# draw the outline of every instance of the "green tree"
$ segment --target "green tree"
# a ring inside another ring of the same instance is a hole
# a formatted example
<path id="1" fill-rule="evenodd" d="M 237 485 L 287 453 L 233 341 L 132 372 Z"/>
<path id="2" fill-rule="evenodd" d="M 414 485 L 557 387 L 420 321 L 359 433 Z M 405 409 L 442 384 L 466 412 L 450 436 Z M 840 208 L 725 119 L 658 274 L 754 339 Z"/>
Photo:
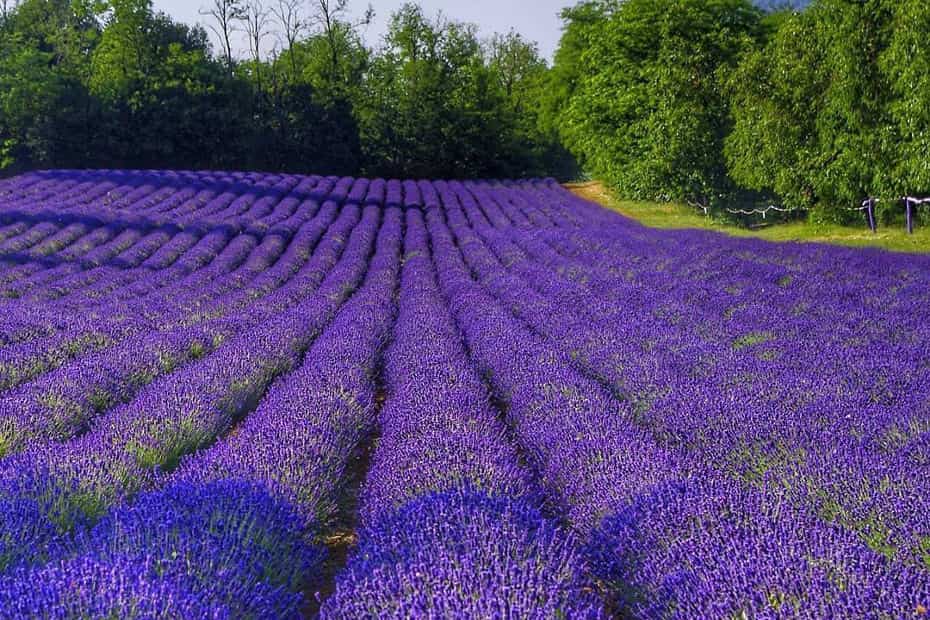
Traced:
<path id="1" fill-rule="evenodd" d="M 727 141 L 726 152 L 733 178 L 750 188 L 777 193 L 787 205 L 814 209 L 817 217 L 835 220 L 846 217 L 840 207 L 857 206 L 865 197 L 881 195 L 894 185 L 889 148 L 895 138 L 888 117 L 889 88 L 880 63 L 891 36 L 894 3 L 881 0 L 850 2 L 843 0 L 819 0 L 805 11 L 786 18 L 766 46 L 747 55 L 730 81 L 731 109 L 736 120 L 733 132 Z"/>
<path id="2" fill-rule="evenodd" d="M 564 143 L 571 143 L 571 123 L 563 116 L 584 74 L 582 59 L 583 52 L 591 47 L 598 36 L 601 25 L 607 18 L 611 9 L 617 6 L 616 0 L 589 0 L 562 10 L 563 31 L 552 65 L 545 78 L 545 82 L 539 97 L 539 123 L 542 131 L 562 135 Z"/>
<path id="3" fill-rule="evenodd" d="M 500 89 L 485 63 L 474 26 L 440 19 L 427 19 L 419 5 L 407 4 L 394 14 L 385 41 L 385 50 L 373 60 L 360 96 L 358 115 L 367 170 L 378 175 L 453 176 L 504 174 L 506 167 L 501 160 L 503 141 L 510 134 Z"/>
<path id="4" fill-rule="evenodd" d="M 0 26 L 0 169 L 20 169 L 74 160 L 73 154 L 85 147 L 82 131 L 90 127 L 91 106 L 82 83 L 88 73 L 86 60 L 99 38 L 92 2 L 71 2 L 67 0 L 27 0 L 10 6 Z"/>
<path id="5" fill-rule="evenodd" d="M 890 177 L 883 186 L 884 194 L 891 197 L 909 194 L 930 195 L 930 164 L 926 155 L 930 152 L 930 40 L 926 37 L 930 29 L 930 5 L 920 0 L 900 0 L 894 3 L 894 17 L 890 29 L 890 41 L 878 61 L 890 89 L 890 99 L 888 106 L 891 139 L 887 145 L 888 158 L 891 162 Z"/>
<path id="6" fill-rule="evenodd" d="M 334 32 L 329 34 L 317 33 L 297 43 L 292 53 L 296 58 L 301 71 L 297 81 L 309 84 L 319 93 L 330 98 L 355 97 L 361 85 L 371 57 L 370 51 L 364 46 L 356 29 L 347 23 L 339 26 Z M 334 64 L 332 49 L 337 49 Z"/>
<path id="7" fill-rule="evenodd" d="M 814 178 L 823 164 L 817 136 L 818 103 L 828 84 L 824 50 L 817 44 L 820 34 L 810 19 L 795 15 L 782 22 L 775 35 L 764 47 L 748 52 L 729 80 L 730 103 L 734 121 L 733 132 L 727 137 L 725 151 L 731 176 L 743 186 L 763 192 L 776 193 L 787 206 L 806 208 L 813 206 L 817 199 Z"/>
<path id="8" fill-rule="evenodd" d="M 247 148 L 240 143 L 246 121 L 234 96 L 243 91 L 227 73 L 224 63 L 212 58 L 206 32 L 201 28 L 177 23 L 164 14 L 153 12 L 149 0 L 116 0 L 110 4 L 100 42 L 94 51 L 88 88 L 103 109 L 94 141 L 95 152 L 104 153 L 112 164 L 130 167 L 205 167 L 221 163 L 232 154 L 245 152 Z"/>
<path id="9" fill-rule="evenodd" d="M 625 196 L 650 199 L 682 199 L 704 204 L 718 202 L 734 192 L 723 158 L 723 140 L 730 130 L 731 120 L 721 85 L 722 76 L 735 66 L 741 54 L 752 47 L 759 33 L 761 13 L 745 0 L 629 0 L 607 10 L 605 18 L 597 22 L 596 31 L 584 37 L 589 46 L 581 55 L 580 76 L 561 119 L 569 148 L 578 155 L 587 169 L 619 189 Z"/>
<path id="10" fill-rule="evenodd" d="M 359 67 L 363 65 L 366 54 L 360 53 L 363 48 L 358 35 L 358 28 L 369 25 L 374 16 L 374 12 L 370 4 L 362 18 L 356 21 L 349 21 L 349 0 L 313 0 L 310 21 L 311 26 L 315 26 L 318 32 L 314 39 L 321 52 L 315 55 L 318 61 L 315 71 L 335 85 L 346 85 L 359 75 Z"/>
<path id="11" fill-rule="evenodd" d="M 554 173 L 564 155 L 557 142 L 555 126 L 542 120 L 541 103 L 549 90 L 547 70 L 534 45 L 513 34 L 495 38 L 483 49 L 472 26 L 442 19 L 428 20 L 417 5 L 407 5 L 395 15 L 384 49 L 375 52 L 363 45 L 358 28 L 370 18 L 370 10 L 361 20 L 351 21 L 347 0 L 217 0 L 212 4 L 222 47 L 215 57 L 203 28 L 185 26 L 154 10 L 150 0 L 25 0 L 0 18 L 0 164 L 5 173 L 35 167 L 134 167 L 237 168 L 347 174 L 361 173 L 427 176 L 517 176 Z M 249 61 L 237 61 L 230 48 L 233 28 L 246 32 L 251 50 Z M 268 59 L 266 41 L 276 22 L 286 49 L 276 48 Z"/>
<path id="12" fill-rule="evenodd" d="M 50 150 L 48 125 L 61 90 L 62 84 L 51 67 L 52 53 L 39 50 L 21 43 L 22 37 L 14 36 L 6 37 L 0 50 L 0 169 L 12 167 L 16 163 L 44 159 Z"/>
<path id="13" fill-rule="evenodd" d="M 291 31 L 292 45 L 265 63 L 257 59 L 257 44 L 252 46 L 256 58 L 249 68 L 256 94 L 253 125 L 254 152 L 264 153 L 267 158 L 255 162 L 252 167 L 297 171 L 314 171 L 338 174 L 354 174 L 359 172 L 361 155 L 359 132 L 354 113 L 370 53 L 362 43 L 357 27 L 366 21 L 350 22 L 345 19 L 347 2 L 315 1 L 307 5 L 289 0 L 271 5 L 269 15 L 287 32 L 285 22 L 299 25 L 299 29 Z M 260 3 L 251 2 L 250 36 L 260 31 Z"/>
<path id="14" fill-rule="evenodd" d="M 507 138 L 508 142 L 500 155 L 503 160 L 502 167 L 507 168 L 511 176 L 530 176 L 551 175 L 563 177 L 574 177 L 577 173 L 574 159 L 561 145 L 556 127 L 545 118 L 545 103 L 550 93 L 549 67 L 540 55 L 536 44 L 512 31 L 506 35 L 496 34 L 488 41 L 485 52 L 488 66 L 503 96 L 504 113 L 507 117 L 507 124 L 512 128 Z"/>
<path id="15" fill-rule="evenodd" d="M 93 54 L 92 61 L 92 71 L 89 81 L 89 87 L 94 94 L 106 98 L 114 99 L 125 96 L 153 70 L 156 59 L 151 53 L 149 36 L 154 17 L 150 0 L 110 0 L 106 7 L 108 12 L 100 41 Z"/>

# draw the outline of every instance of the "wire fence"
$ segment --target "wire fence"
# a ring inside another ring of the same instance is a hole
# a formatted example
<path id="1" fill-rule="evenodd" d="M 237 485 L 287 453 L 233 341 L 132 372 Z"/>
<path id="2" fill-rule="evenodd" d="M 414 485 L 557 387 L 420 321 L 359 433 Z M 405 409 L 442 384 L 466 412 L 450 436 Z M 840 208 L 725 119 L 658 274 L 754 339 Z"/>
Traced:
<path id="1" fill-rule="evenodd" d="M 862 202 L 860 206 L 844 209 L 847 211 L 864 212 L 870 229 L 873 233 L 877 231 L 878 225 L 876 213 L 876 206 L 881 202 L 903 202 L 905 206 L 907 232 L 913 235 L 915 208 L 930 203 L 930 197 L 921 198 L 909 196 L 904 197 L 892 199 L 868 198 Z M 795 213 L 804 210 L 796 207 L 784 207 L 772 204 L 765 207 L 758 207 L 750 209 L 738 208 L 724 208 L 728 214 L 748 216 L 761 215 L 762 219 L 766 219 L 768 214 L 774 211 L 783 214 Z M 690 206 L 703 210 L 705 216 L 710 216 L 710 210 L 708 206 L 688 201 Z"/>
<path id="2" fill-rule="evenodd" d="M 877 232 L 877 220 L 875 211 L 875 207 L 879 199 L 875 198 L 868 198 L 862 202 L 861 206 L 847 209 L 849 211 L 865 211 L 870 229 L 873 233 Z"/>
<path id="3" fill-rule="evenodd" d="M 791 208 L 781 207 L 774 205 L 768 205 L 767 207 L 761 208 L 754 208 L 750 210 L 746 209 L 733 209 L 727 208 L 726 211 L 731 214 L 746 215 L 746 216 L 761 215 L 763 219 L 766 219 L 768 213 L 774 211 L 780 213 L 793 213 L 801 210 L 797 208 Z"/>
<path id="4" fill-rule="evenodd" d="M 873 232 L 877 232 L 877 223 L 875 213 L 875 206 L 880 202 L 903 202 L 905 206 L 906 218 L 906 229 L 908 234 L 913 234 L 914 228 L 914 222 L 915 208 L 925 204 L 930 204 L 930 197 L 921 198 L 909 196 L 902 196 L 904 197 L 892 199 L 869 198 L 862 202 L 862 207 L 854 210 L 866 210 L 870 228 Z"/>
<path id="5" fill-rule="evenodd" d="M 913 211 L 915 207 L 925 204 L 930 204 L 930 198 L 918 198 L 906 196 L 904 200 L 906 204 L 906 210 L 907 230 L 909 234 L 913 234 Z"/>

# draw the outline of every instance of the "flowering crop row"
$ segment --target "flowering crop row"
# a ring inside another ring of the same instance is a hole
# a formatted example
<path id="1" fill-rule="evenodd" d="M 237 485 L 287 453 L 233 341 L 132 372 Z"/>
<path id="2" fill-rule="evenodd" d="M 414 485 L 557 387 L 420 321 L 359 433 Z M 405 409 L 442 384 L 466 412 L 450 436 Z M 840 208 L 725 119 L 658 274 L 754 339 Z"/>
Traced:
<path id="1" fill-rule="evenodd" d="M 608 617 L 920 617 L 930 605 L 930 469 L 930 321 L 930 259 L 881 252 L 739 240 L 699 231 L 655 232 L 574 197 L 552 181 L 488 182 L 397 181 L 213 172 L 51 171 L 0 180 L 0 617 L 236 618 L 241 617 Z"/>

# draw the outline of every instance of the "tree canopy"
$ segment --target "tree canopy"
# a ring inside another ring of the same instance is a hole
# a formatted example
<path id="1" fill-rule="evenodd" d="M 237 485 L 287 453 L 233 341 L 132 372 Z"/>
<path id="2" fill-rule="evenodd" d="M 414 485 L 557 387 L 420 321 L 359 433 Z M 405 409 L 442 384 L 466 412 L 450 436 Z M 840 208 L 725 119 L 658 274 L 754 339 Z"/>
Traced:
<path id="1" fill-rule="evenodd" d="M 820 0 L 807 10 L 787 17 L 767 43 L 746 55 L 730 83 L 731 108 L 736 124 L 727 144 L 727 155 L 735 180 L 751 188 L 776 192 L 788 205 L 821 210 L 839 205 L 853 206 L 868 196 L 884 195 L 894 184 L 887 167 L 894 132 L 889 117 L 890 91 L 879 61 L 894 34 L 888 29 L 893 18 L 890 2 L 851 3 L 844 0 Z"/>
<path id="2" fill-rule="evenodd" d="M 547 67 L 536 48 L 508 35 L 481 41 L 472 25 L 426 15 L 418 5 L 406 4 L 394 14 L 382 47 L 376 51 L 363 45 L 358 29 L 371 17 L 370 10 L 360 21 L 350 21 L 347 0 L 214 0 L 202 10 L 221 45 L 215 54 L 205 29 L 182 24 L 153 9 L 151 0 L 25 0 L 0 11 L 0 171 L 40 167 L 124 167 L 235 168 L 348 174 L 444 176 L 519 176 L 544 173 L 564 165 L 565 155 L 553 133 L 538 130 L 529 101 Z M 237 36 L 246 36 L 250 50 L 247 58 L 237 58 L 231 41 Z"/>
<path id="3" fill-rule="evenodd" d="M 561 12 L 565 28 L 551 67 L 532 42 L 511 31 L 482 39 L 473 25 L 426 13 L 417 3 L 406 3 L 391 16 L 387 33 L 375 48 L 365 45 L 359 29 L 371 20 L 370 10 L 353 20 L 348 0 L 206 0 L 202 12 L 220 47 L 213 51 L 206 30 L 178 23 L 154 10 L 150 0 L 10 0 L 0 3 L 0 174 L 35 167 L 121 167 L 224 168 L 369 175 L 439 177 L 595 176 L 628 198 L 686 201 L 710 209 L 747 202 L 773 202 L 837 221 L 868 197 L 881 197 L 888 206 L 903 195 L 930 194 L 930 41 L 930 4 L 920 0 L 583 0 Z M 248 52 L 236 54 L 232 40 L 246 41 Z"/>
<path id="4" fill-rule="evenodd" d="M 580 37 L 586 42 L 579 58 L 570 57 L 578 74 L 562 116 L 563 136 L 591 172 L 613 184 L 627 196 L 650 199 L 668 197 L 707 203 L 732 191 L 722 154 L 722 143 L 731 126 L 721 82 L 726 71 L 734 67 L 742 53 L 751 48 L 759 29 L 761 13 L 746 0 L 628 0 L 619 4 L 614 2 L 586 3 L 567 16 L 571 21 L 578 14 L 591 32 Z M 591 24 L 591 11 L 601 17 Z"/>
<path id="5" fill-rule="evenodd" d="M 764 200 L 812 212 L 818 217 L 840 221 L 867 197 L 882 197 L 889 206 L 901 195 L 930 193 L 927 158 L 930 112 L 930 43 L 925 38 L 930 24 L 930 4 L 916 0 L 814 0 L 810 2 L 750 2 L 746 0 L 587 0 L 564 12 L 565 31 L 550 74 L 550 96 L 540 102 L 548 126 L 558 127 L 559 135 L 587 172 L 605 180 L 626 197 L 688 201 L 707 206 Z"/>

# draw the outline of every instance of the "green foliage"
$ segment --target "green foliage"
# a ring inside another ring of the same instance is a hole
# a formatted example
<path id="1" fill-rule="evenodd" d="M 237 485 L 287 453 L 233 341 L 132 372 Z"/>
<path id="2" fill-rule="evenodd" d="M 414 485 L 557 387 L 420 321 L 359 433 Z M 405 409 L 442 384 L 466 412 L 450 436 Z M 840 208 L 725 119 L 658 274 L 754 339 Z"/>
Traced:
<path id="1" fill-rule="evenodd" d="M 563 133 L 567 137 L 571 136 L 570 124 L 563 122 L 562 114 L 577 89 L 582 76 L 582 53 L 592 44 L 597 34 L 599 24 L 607 17 L 609 7 L 616 3 L 604 0 L 589 0 L 570 8 L 564 9 L 561 14 L 564 23 L 563 32 L 553 65 L 545 77 L 539 100 L 539 123 L 541 131 Z"/>
<path id="2" fill-rule="evenodd" d="M 430 21 L 418 5 L 406 4 L 393 16 L 382 53 L 373 58 L 359 94 L 358 113 L 366 170 L 370 174 L 397 176 L 519 176 L 537 171 L 532 162 L 536 127 L 520 125 L 516 118 L 525 101 L 536 66 L 541 62 L 534 48 L 523 47 L 511 37 L 492 44 L 492 61 L 487 63 L 473 26 L 442 20 Z M 517 56 L 507 59 L 505 50 Z"/>
<path id="3" fill-rule="evenodd" d="M 730 107 L 735 119 L 734 132 L 727 138 L 726 153 L 733 178 L 747 187 L 776 194 L 788 205 L 812 209 L 818 221 L 842 221 L 850 216 L 841 208 L 856 206 L 866 197 L 883 197 L 885 207 L 900 211 L 892 199 L 907 193 L 926 193 L 930 188 L 926 154 L 930 116 L 930 50 L 925 35 L 930 22 L 930 6 L 920 1 L 864 0 L 858 3 L 841 0 L 817 0 L 806 11 L 784 18 L 766 45 L 746 55 L 729 83 Z"/>
<path id="4" fill-rule="evenodd" d="M 331 35 L 317 34 L 297 43 L 291 53 L 299 58 L 298 64 L 301 68 L 300 82 L 307 84 L 319 93 L 327 93 L 330 97 L 343 96 L 356 96 L 370 61 L 371 53 L 363 44 L 358 34 L 349 24 L 336 23 Z"/>
<path id="5" fill-rule="evenodd" d="M 555 128 L 587 172 L 606 181 L 625 198 L 680 201 L 708 205 L 765 200 L 808 211 L 819 225 L 862 219 L 847 210 L 868 197 L 881 197 L 879 217 L 901 216 L 900 196 L 930 193 L 930 57 L 930 4 L 917 0 L 815 0 L 805 9 L 761 13 L 743 0 L 588 0 L 563 13 L 567 25 L 551 72 L 549 93 L 540 98 L 543 123 Z"/>
<path id="6" fill-rule="evenodd" d="M 42 153 L 47 151 L 47 124 L 60 88 L 60 81 L 49 67 L 52 54 L 24 45 L 22 36 L 11 36 L 4 41 L 0 56 L 0 150 L 0 167 L 5 168 L 11 166 L 22 152 L 27 150 Z"/>
<path id="7" fill-rule="evenodd" d="M 495 35 L 488 44 L 485 51 L 490 71 L 504 95 L 504 111 L 514 130 L 507 135 L 510 144 L 504 144 L 504 152 L 512 154 L 510 176 L 532 176 L 551 175 L 566 178 L 577 177 L 577 167 L 573 157 L 561 144 L 557 126 L 551 122 L 551 88 L 553 83 L 546 62 L 540 57 L 537 45 L 525 40 L 518 34 L 512 31 L 506 35 Z"/>
<path id="8" fill-rule="evenodd" d="M 722 143 L 731 126 L 720 81 L 759 35 L 761 14 L 745 0 L 628 0 L 622 3 L 588 3 L 565 15 L 571 21 L 577 15 L 583 20 L 577 28 L 568 27 L 573 47 L 557 57 L 556 70 L 579 74 L 568 86 L 568 100 L 561 114 L 562 136 L 587 169 L 631 197 L 689 200 L 705 204 L 719 200 L 733 191 L 722 154 Z M 567 68 L 559 67 L 562 60 L 572 65 Z"/>
<path id="9" fill-rule="evenodd" d="M 427 19 L 419 7 L 407 4 L 394 15 L 383 52 L 375 53 L 362 44 L 357 24 L 347 21 L 347 0 L 319 4 L 316 13 L 306 14 L 301 2 L 283 2 L 251 24 L 244 3 L 226 0 L 215 3 L 207 13 L 224 48 L 214 57 L 204 28 L 183 25 L 154 10 L 151 0 L 26 0 L 0 21 L 0 172 L 38 167 L 229 168 L 334 174 L 375 174 L 405 176 L 483 176 L 544 174 L 565 162 L 554 131 L 539 132 L 534 99 L 544 92 L 545 65 L 534 47 L 515 37 L 500 37 L 484 51 L 472 25 Z M 290 45 L 265 59 L 260 53 L 268 22 L 286 18 L 282 35 Z M 251 26 L 252 59 L 238 62 L 228 50 L 228 33 Z"/>
<path id="10" fill-rule="evenodd" d="M 0 23 L 0 172 L 28 166 L 35 159 L 42 161 L 50 159 L 66 137 L 59 135 L 59 118 L 68 111 L 71 92 L 82 75 L 82 65 L 86 65 L 87 53 L 95 43 L 99 34 L 83 3 L 64 0 L 25 0 Z"/>
<path id="11" fill-rule="evenodd" d="M 919 0 L 814 0 L 804 11 L 759 12 L 748 0 L 586 0 L 562 12 L 565 29 L 551 69 L 532 44 L 513 32 L 481 42 L 474 26 L 429 16 L 416 4 L 405 4 L 392 16 L 388 33 L 377 51 L 363 45 L 358 22 L 349 21 L 348 0 L 309 4 L 294 0 L 265 4 L 277 11 L 263 12 L 240 0 L 217 0 L 206 14 L 224 47 L 215 56 L 204 28 L 182 25 L 153 9 L 151 0 L 24 0 L 0 16 L 0 175 L 36 167 L 222 168 L 423 177 L 578 176 L 578 165 L 628 198 L 686 202 L 715 206 L 737 201 L 765 199 L 810 211 L 820 226 L 853 218 L 843 209 L 871 196 L 883 197 L 882 208 L 901 216 L 893 197 L 930 194 L 930 56 L 930 4 Z M 229 32 L 249 31 L 251 59 L 239 62 L 229 50 Z M 285 48 L 264 57 L 262 39 L 272 35 L 268 21 L 277 22 Z"/>
<path id="12" fill-rule="evenodd" d="M 816 146 L 817 105 L 826 85 L 823 54 L 817 49 L 818 32 L 805 18 L 795 15 L 784 20 L 775 35 L 765 46 L 747 53 L 729 81 L 730 102 L 734 120 L 734 130 L 726 139 L 726 153 L 732 178 L 743 186 L 762 191 L 774 191 L 790 206 L 806 208 L 813 206 L 815 195 L 811 179 L 821 167 Z"/>
<path id="13" fill-rule="evenodd" d="M 889 158 L 893 163 L 884 190 L 888 195 L 901 195 L 907 193 L 922 195 L 930 194 L 930 162 L 926 156 L 930 151 L 930 40 L 926 37 L 930 29 L 930 6 L 920 0 L 898 0 L 893 3 L 894 15 L 890 28 L 891 36 L 878 61 L 891 95 L 888 105 L 888 120 L 894 133 L 893 143 L 889 145 Z"/>

